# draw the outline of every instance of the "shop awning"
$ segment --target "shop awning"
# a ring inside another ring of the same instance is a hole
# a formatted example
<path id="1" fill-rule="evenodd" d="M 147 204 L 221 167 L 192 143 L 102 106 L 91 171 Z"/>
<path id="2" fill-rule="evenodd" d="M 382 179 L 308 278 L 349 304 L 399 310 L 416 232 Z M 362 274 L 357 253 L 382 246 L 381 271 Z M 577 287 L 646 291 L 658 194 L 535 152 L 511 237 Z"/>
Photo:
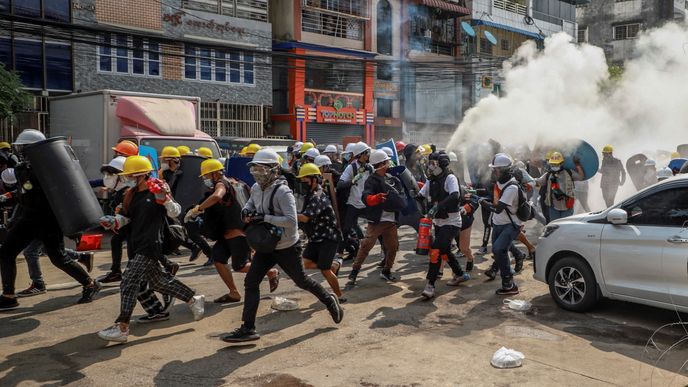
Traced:
<path id="1" fill-rule="evenodd" d="M 469 8 L 445 1 L 441 0 L 415 0 L 420 4 L 433 8 L 441 9 L 448 12 L 455 13 L 459 15 L 470 15 L 471 11 Z"/>
<path id="2" fill-rule="evenodd" d="M 521 29 L 516 28 L 509 26 L 484 20 L 471 20 L 471 26 L 478 26 L 483 25 L 516 33 L 520 34 L 539 40 L 544 40 L 544 36 L 537 33 Z"/>

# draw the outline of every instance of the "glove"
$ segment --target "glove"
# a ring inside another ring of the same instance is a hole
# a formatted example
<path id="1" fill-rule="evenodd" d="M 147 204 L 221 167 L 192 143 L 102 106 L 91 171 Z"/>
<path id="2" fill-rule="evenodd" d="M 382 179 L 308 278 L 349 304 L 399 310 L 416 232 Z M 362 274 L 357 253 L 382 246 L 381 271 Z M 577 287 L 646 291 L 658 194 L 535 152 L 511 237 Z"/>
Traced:
<path id="1" fill-rule="evenodd" d="M 376 206 L 381 204 L 386 200 L 387 194 L 385 193 L 377 193 L 379 194 L 372 195 L 368 195 L 366 199 L 366 204 L 369 206 Z"/>
<path id="2" fill-rule="evenodd" d="M 115 216 L 109 215 L 108 215 L 101 217 L 99 220 L 99 224 L 105 229 L 110 230 L 114 230 L 116 223 L 116 221 Z"/>
<path id="3" fill-rule="evenodd" d="M 438 210 L 438 206 L 436 205 L 434 205 L 428 212 L 428 217 L 432 218 L 433 217 L 434 217 Z"/>
<path id="4" fill-rule="evenodd" d="M 184 219 L 184 223 L 188 223 L 192 221 L 200 215 L 204 211 L 199 210 L 199 206 L 197 205 L 189 210 L 185 215 Z"/>
<path id="5" fill-rule="evenodd" d="M 361 173 L 359 173 L 353 178 L 352 183 L 354 185 L 363 178 L 363 174 Z"/>

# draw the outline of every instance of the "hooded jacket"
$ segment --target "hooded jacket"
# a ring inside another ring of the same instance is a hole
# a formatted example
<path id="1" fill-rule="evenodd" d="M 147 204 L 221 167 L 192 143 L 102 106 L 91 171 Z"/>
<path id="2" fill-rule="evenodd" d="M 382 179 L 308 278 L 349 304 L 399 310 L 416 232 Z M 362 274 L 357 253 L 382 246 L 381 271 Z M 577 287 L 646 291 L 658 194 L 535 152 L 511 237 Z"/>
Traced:
<path id="1" fill-rule="evenodd" d="M 244 208 L 264 215 L 264 221 L 281 228 L 283 232 L 281 238 L 276 247 L 276 250 L 282 250 L 291 247 L 299 241 L 296 202 L 292 190 L 288 187 L 286 179 L 280 176 L 263 191 L 257 182 L 252 186 L 250 196 Z M 274 190 L 278 190 L 275 194 L 273 201 L 274 214 L 271 215 L 269 210 L 271 194 Z"/>

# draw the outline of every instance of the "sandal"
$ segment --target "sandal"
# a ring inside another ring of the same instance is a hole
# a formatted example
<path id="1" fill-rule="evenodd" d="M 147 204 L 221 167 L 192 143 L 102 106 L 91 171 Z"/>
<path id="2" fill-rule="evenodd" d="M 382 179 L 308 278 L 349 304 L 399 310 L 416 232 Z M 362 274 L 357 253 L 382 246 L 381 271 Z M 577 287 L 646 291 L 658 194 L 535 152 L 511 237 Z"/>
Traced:
<path id="1" fill-rule="evenodd" d="M 241 301 L 241 295 L 237 298 L 233 298 L 230 294 L 226 294 L 214 300 L 214 303 L 225 304 L 229 303 L 233 303 Z"/>
<path id="2" fill-rule="evenodd" d="M 276 276 L 272 278 L 269 279 L 270 291 L 271 293 L 275 291 L 278 288 L 279 284 L 279 271 L 278 271 Z"/>

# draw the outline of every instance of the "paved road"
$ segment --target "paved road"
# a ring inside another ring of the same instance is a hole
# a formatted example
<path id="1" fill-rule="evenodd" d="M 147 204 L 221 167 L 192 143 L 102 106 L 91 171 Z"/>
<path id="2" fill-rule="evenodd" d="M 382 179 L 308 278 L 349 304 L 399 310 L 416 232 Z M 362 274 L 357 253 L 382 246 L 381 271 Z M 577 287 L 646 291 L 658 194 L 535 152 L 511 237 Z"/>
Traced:
<path id="1" fill-rule="evenodd" d="M 216 337 L 240 324 L 241 304 L 222 306 L 207 303 L 205 319 L 194 323 L 187 307 L 180 303 L 173 307 L 171 320 L 154 324 L 132 324 L 130 340 L 127 345 L 107 345 L 95 336 L 96 331 L 111 324 L 119 310 L 118 288 L 106 288 L 92 305 L 75 305 L 80 289 L 51 265 L 46 257 L 42 259 L 50 291 L 46 294 L 22 300 L 21 309 L 0 314 L 0 386 L 47 384 L 96 385 L 191 385 L 195 386 L 240 385 L 244 386 L 447 385 L 556 385 L 683 386 L 688 384 L 687 372 L 683 364 L 688 358 L 685 345 L 664 351 L 688 333 L 681 325 L 667 328 L 655 335 L 655 345 L 645 346 L 655 330 L 680 318 L 674 312 L 606 300 L 590 314 L 574 314 L 559 309 L 550 298 L 546 286 L 533 280 L 530 266 L 517 278 L 522 292 L 517 298 L 532 301 L 533 309 L 526 313 L 507 310 L 494 292 L 498 284 L 486 282 L 480 272 L 491 262 L 480 259 L 472 280 L 455 289 L 438 283 L 438 297 L 430 302 L 420 300 L 427 259 L 413 254 L 414 235 L 404 230 L 396 268 L 403 278 L 393 285 L 382 282 L 378 277 L 376 248 L 363 271 L 358 286 L 348 291 L 345 320 L 335 326 L 324 308 L 311 295 L 295 288 L 292 282 L 284 278 L 276 295 L 299 301 L 299 310 L 288 312 L 272 311 L 267 294 L 259 309 L 258 329 L 264 338 L 252 345 L 229 346 Z M 183 266 L 178 276 L 211 300 L 224 292 L 223 286 L 214 269 L 188 263 L 186 257 L 176 257 Z M 527 356 L 522 368 L 501 371 L 490 366 L 490 357 L 501 346 L 514 348 Z M 98 253 L 96 276 L 108 270 L 109 253 Z M 28 282 L 25 263 L 19 261 L 19 286 Z M 350 268 L 342 269 L 342 286 Z M 242 274 L 235 277 L 242 284 Z M 267 281 L 262 288 L 267 293 Z"/>

